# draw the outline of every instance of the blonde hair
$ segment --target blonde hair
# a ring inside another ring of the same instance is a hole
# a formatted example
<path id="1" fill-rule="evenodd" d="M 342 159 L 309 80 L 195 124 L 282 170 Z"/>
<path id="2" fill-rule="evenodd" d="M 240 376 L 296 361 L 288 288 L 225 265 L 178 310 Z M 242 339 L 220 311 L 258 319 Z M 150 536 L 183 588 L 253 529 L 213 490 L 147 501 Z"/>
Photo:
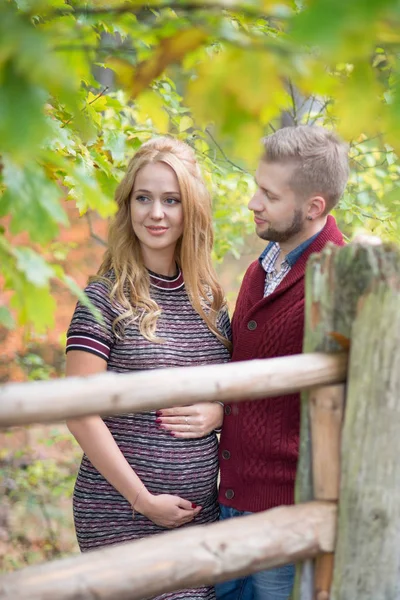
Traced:
<path id="1" fill-rule="evenodd" d="M 216 324 L 219 311 L 225 306 L 225 299 L 212 264 L 211 253 L 213 242 L 212 215 L 211 199 L 204 182 L 192 148 L 182 141 L 167 136 L 152 139 L 142 145 L 138 151 L 130 161 L 125 175 L 117 188 L 115 196 L 118 209 L 109 229 L 108 246 L 98 273 L 102 279 L 112 269 L 115 279 L 109 296 L 123 308 L 124 312 L 115 319 L 113 326 L 115 332 L 119 337 L 117 325 L 138 320 L 140 333 L 150 341 L 162 342 L 156 335 L 157 320 L 161 313 L 160 307 L 150 296 L 150 283 L 149 274 L 144 265 L 139 241 L 133 230 L 131 219 L 130 200 L 136 176 L 140 169 L 147 165 L 162 162 L 172 168 L 178 179 L 183 212 L 183 233 L 176 246 L 175 259 L 183 273 L 186 292 L 193 307 L 215 335 L 229 348 L 230 343 L 218 330 Z"/>
<path id="2" fill-rule="evenodd" d="M 330 211 L 337 203 L 343 194 L 349 175 L 348 152 L 348 146 L 332 132 L 318 126 L 303 125 L 299 126 L 282 128 L 263 140 L 265 152 L 263 159 L 268 162 L 285 162 L 295 165 L 289 183 L 293 191 L 304 199 L 314 195 L 321 195 L 326 201 L 326 212 Z"/>

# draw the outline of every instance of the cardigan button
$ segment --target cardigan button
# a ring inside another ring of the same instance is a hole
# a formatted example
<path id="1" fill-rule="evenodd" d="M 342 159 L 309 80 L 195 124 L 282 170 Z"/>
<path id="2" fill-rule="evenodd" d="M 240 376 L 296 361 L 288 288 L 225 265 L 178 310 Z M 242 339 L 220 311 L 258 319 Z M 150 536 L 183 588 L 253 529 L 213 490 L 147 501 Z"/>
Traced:
<path id="1" fill-rule="evenodd" d="M 230 500 L 231 499 L 233 498 L 235 494 L 234 495 L 234 491 L 231 489 L 227 489 L 225 493 L 225 497 Z"/>
<path id="2" fill-rule="evenodd" d="M 225 405 L 224 407 L 224 411 L 225 415 L 230 415 L 232 411 L 231 406 L 229 405 Z"/>
<path id="3" fill-rule="evenodd" d="M 226 460 L 229 460 L 231 456 L 231 453 L 227 450 L 223 450 L 222 453 L 222 458 Z"/>
<path id="4" fill-rule="evenodd" d="M 247 325 L 248 329 L 251 331 L 255 330 L 257 327 L 257 322 L 254 320 L 250 320 Z"/>

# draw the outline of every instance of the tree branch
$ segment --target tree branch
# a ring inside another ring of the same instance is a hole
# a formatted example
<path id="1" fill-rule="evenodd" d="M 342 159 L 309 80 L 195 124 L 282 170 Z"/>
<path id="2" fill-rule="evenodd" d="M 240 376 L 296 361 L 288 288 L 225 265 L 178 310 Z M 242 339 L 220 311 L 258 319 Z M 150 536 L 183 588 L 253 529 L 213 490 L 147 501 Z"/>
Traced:
<path id="1" fill-rule="evenodd" d="M 297 113 L 296 103 L 293 86 L 291 80 L 289 79 L 288 81 L 289 87 L 293 110 L 292 115 L 295 126 L 299 125 L 298 124 Z"/>
<path id="2" fill-rule="evenodd" d="M 315 95 L 312 95 L 311 99 L 311 103 L 309 109 L 307 118 L 306 123 L 308 126 L 310 118 L 312 110 L 313 107 L 316 99 Z"/>
<path id="3" fill-rule="evenodd" d="M 160 10 L 165 8 L 174 10 L 195 11 L 220 11 L 239 12 L 248 17 L 271 19 L 278 21 L 289 19 L 286 17 L 278 16 L 266 13 L 263 11 L 244 4 L 231 2 L 227 3 L 196 1 L 192 0 L 184 4 L 175 1 L 163 3 L 136 1 L 127 5 L 126 3 L 120 6 L 98 7 L 94 8 L 74 7 L 70 7 L 70 9 L 56 9 L 47 13 L 45 17 L 70 16 L 68 15 L 93 17 L 104 15 L 121 15 L 129 13 L 139 9 L 158 9 Z"/>
<path id="4" fill-rule="evenodd" d="M 95 233 L 93 229 L 93 225 L 89 211 L 85 213 L 85 216 L 89 227 L 90 237 L 96 241 L 101 245 L 105 247 L 107 247 L 107 242 L 102 238 Z"/>
<path id="5" fill-rule="evenodd" d="M 109 88 L 107 85 L 98 95 L 84 106 L 81 110 L 82 112 L 87 109 L 86 108 L 86 107 L 92 104 L 107 92 Z M 72 121 L 73 117 L 72 115 L 61 127 L 62 128 L 66 127 L 71 121 Z"/>
<path id="6" fill-rule="evenodd" d="M 213 142 L 224 158 L 229 164 L 237 169 L 242 172 L 250 175 L 250 173 L 229 159 L 226 154 L 222 148 L 216 140 L 211 133 L 207 127 L 205 130 L 206 134 L 210 137 Z"/>
<path id="7" fill-rule="evenodd" d="M 319 113 L 313 118 L 310 124 L 313 125 L 314 125 L 317 120 L 318 119 L 323 116 L 327 107 L 331 102 L 331 99 L 329 99 L 325 101 L 321 108 Z M 309 121 L 306 122 L 309 123 Z"/>

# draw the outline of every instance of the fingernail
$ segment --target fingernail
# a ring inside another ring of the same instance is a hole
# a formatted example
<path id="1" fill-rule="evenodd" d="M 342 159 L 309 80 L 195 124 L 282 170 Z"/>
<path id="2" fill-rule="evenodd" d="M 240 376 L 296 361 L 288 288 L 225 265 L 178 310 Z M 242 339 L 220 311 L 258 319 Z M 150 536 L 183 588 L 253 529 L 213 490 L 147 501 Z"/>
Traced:
<path id="1" fill-rule="evenodd" d="M 156 414 L 157 417 L 162 416 L 162 412 L 159 410 L 157 410 L 155 414 Z"/>
<path id="2" fill-rule="evenodd" d="M 193 509 L 197 508 L 197 505 L 194 503 L 191 504 L 191 505 Z"/>
<path id="3" fill-rule="evenodd" d="M 169 430 L 169 434 L 174 437 L 176 437 L 174 432 L 170 431 Z"/>
<path id="4" fill-rule="evenodd" d="M 157 423 L 162 423 L 162 419 L 158 418 L 156 418 L 155 421 Z"/>

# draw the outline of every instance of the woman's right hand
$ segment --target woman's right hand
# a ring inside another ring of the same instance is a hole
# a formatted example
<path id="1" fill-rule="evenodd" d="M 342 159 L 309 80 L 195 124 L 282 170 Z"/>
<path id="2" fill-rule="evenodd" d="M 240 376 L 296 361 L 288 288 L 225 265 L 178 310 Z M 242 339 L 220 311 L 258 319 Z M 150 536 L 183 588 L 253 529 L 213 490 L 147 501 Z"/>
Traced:
<path id="1" fill-rule="evenodd" d="M 149 492 L 140 496 L 135 504 L 134 510 L 145 516 L 157 525 L 170 529 L 179 527 L 192 521 L 198 515 L 202 508 L 201 506 L 197 506 L 189 501 L 177 496 L 166 494 L 154 495 Z"/>

